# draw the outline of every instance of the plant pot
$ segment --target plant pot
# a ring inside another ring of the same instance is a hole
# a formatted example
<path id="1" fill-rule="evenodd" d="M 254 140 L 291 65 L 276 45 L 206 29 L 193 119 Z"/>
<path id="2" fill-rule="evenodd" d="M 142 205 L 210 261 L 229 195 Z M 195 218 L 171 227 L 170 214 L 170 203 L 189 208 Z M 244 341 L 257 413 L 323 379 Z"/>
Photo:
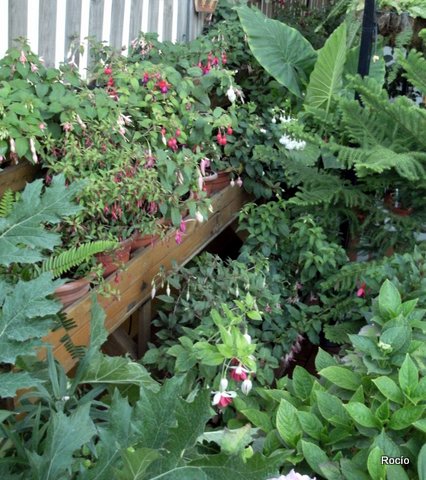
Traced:
<path id="1" fill-rule="evenodd" d="M 116 250 L 108 254 L 104 253 L 96 254 L 96 257 L 99 263 L 101 263 L 104 268 L 103 278 L 108 276 L 114 272 L 118 270 L 119 266 L 129 261 L 130 257 L 130 253 L 132 244 L 132 239 L 125 240 L 127 241 L 120 242 L 121 246 Z"/>
<path id="2" fill-rule="evenodd" d="M 216 9 L 218 4 L 218 0 L 194 0 L 194 4 L 196 12 L 213 13 Z"/>
<path id="3" fill-rule="evenodd" d="M 411 215 L 413 211 L 413 208 L 406 208 L 398 207 L 394 206 L 394 199 L 392 194 L 387 194 L 384 199 L 384 203 L 386 207 L 387 208 L 393 213 L 396 215 L 405 217 Z"/>
<path id="4" fill-rule="evenodd" d="M 159 239 L 159 235 L 154 234 L 142 235 L 141 232 L 136 232 L 132 237 L 131 248 L 130 252 L 132 253 L 136 250 L 143 248 L 145 248 L 153 244 Z"/>
<path id="5" fill-rule="evenodd" d="M 68 282 L 61 286 L 55 289 L 55 296 L 60 300 L 64 307 L 70 305 L 88 293 L 90 289 L 90 280 L 87 278 L 82 278 L 77 280 Z"/>
<path id="6" fill-rule="evenodd" d="M 211 175 L 203 177 L 204 185 L 204 189 L 209 197 L 210 196 L 222 190 L 228 186 L 230 182 L 229 177 L 229 172 L 225 171 L 220 172 L 216 173 L 215 172 Z"/>

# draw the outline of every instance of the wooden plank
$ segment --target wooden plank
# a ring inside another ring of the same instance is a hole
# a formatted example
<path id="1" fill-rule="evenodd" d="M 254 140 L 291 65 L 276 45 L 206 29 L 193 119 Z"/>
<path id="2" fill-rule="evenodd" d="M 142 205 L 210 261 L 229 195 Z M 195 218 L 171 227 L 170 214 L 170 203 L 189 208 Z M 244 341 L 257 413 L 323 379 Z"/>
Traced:
<path id="1" fill-rule="evenodd" d="M 185 264 L 208 245 L 221 231 L 234 221 L 236 215 L 249 197 L 240 189 L 228 187 L 214 196 L 213 201 L 214 214 L 204 223 L 200 224 L 193 222 L 188 224 L 188 233 L 180 245 L 175 244 L 173 232 L 169 234 L 165 240 L 136 253 L 135 257 L 129 262 L 125 271 L 121 273 L 121 283 L 115 286 L 120 290 L 120 301 L 98 297 L 100 303 L 106 314 L 105 327 L 111 332 L 118 328 L 126 319 L 145 302 L 150 299 L 151 291 L 151 281 L 158 272 L 161 266 L 169 270 L 174 260 L 181 266 Z M 87 345 L 90 331 L 90 315 L 91 299 L 90 294 L 85 297 L 65 310 L 66 314 L 76 322 L 77 327 L 67 333 L 76 345 Z M 54 345 L 54 354 L 67 371 L 73 367 L 75 363 L 59 340 L 65 332 L 61 329 L 49 334 L 46 340 Z M 108 282 L 115 282 L 112 275 Z"/>
<path id="2" fill-rule="evenodd" d="M 8 30 L 8 39 L 9 47 L 13 45 L 15 40 L 19 37 L 27 37 L 28 0 L 14 0 L 9 2 Z"/>
<path id="3" fill-rule="evenodd" d="M 188 3 L 192 0 L 182 0 L 178 2 L 178 9 L 177 32 L 177 42 L 183 42 L 187 40 L 188 30 Z"/>
<path id="4" fill-rule="evenodd" d="M 121 50 L 122 44 L 123 26 L 124 20 L 124 16 L 125 2 L 122 0 L 113 0 L 112 3 L 111 24 L 110 39 L 110 45 L 116 49 Z"/>
<path id="5" fill-rule="evenodd" d="M 40 0 L 39 9 L 39 55 L 43 57 L 46 66 L 51 67 L 55 65 L 55 48 L 56 26 L 56 19 L 57 7 L 56 0 Z"/>
<path id="6" fill-rule="evenodd" d="M 0 171 L 0 197 L 7 189 L 11 189 L 14 191 L 20 191 L 25 187 L 26 183 L 34 180 L 36 176 L 40 171 L 40 166 L 36 165 L 33 165 L 26 161 L 22 161 L 17 165 L 7 167 L 2 171 Z"/>
<path id="7" fill-rule="evenodd" d="M 137 312 L 138 332 L 138 357 L 141 358 L 145 353 L 148 349 L 148 343 L 151 337 L 151 328 L 152 310 L 151 308 L 152 302 L 149 300 L 139 308 Z"/>
<path id="8" fill-rule="evenodd" d="M 158 32 L 158 28 L 159 6 L 159 0 L 152 0 L 149 2 L 148 21 L 148 32 Z"/>
<path id="9" fill-rule="evenodd" d="M 103 17 L 104 9 L 104 0 L 91 0 L 90 4 L 89 25 L 89 36 L 94 37 L 98 41 L 102 40 Z"/>
<path id="10" fill-rule="evenodd" d="M 142 0 L 132 0 L 131 7 L 131 11 L 129 31 L 129 37 L 128 41 L 129 45 L 132 40 L 137 38 L 141 30 L 142 10 Z"/>
<path id="11" fill-rule="evenodd" d="M 169 40 L 170 41 L 172 40 L 173 18 L 173 0 L 164 0 L 163 21 L 163 41 Z"/>
<path id="12" fill-rule="evenodd" d="M 64 57 L 66 60 L 68 57 L 68 53 L 71 45 L 74 41 L 74 48 L 80 44 L 81 17 L 82 7 L 82 0 L 67 0 L 66 9 L 66 23 L 65 34 Z M 77 52 L 75 56 L 74 61 L 78 66 L 79 63 L 79 53 Z"/>

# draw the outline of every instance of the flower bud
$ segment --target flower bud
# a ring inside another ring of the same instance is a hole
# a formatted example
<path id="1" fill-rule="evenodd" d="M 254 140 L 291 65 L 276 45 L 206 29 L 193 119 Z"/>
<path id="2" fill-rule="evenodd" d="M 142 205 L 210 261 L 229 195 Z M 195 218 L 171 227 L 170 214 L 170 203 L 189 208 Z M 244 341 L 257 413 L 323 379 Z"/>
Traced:
<path id="1" fill-rule="evenodd" d="M 196 211 L 195 216 L 196 220 L 200 223 L 202 223 L 204 220 L 204 218 L 200 211 Z"/>
<path id="2" fill-rule="evenodd" d="M 221 392 L 226 391 L 226 390 L 228 386 L 228 381 L 224 376 L 220 381 L 220 390 Z"/>
<path id="3" fill-rule="evenodd" d="M 243 335 L 247 342 L 247 343 L 251 344 L 252 340 L 251 336 L 247 333 L 246 333 Z"/>
<path id="4" fill-rule="evenodd" d="M 248 395 L 252 389 L 252 381 L 248 378 L 244 380 L 241 385 L 241 390 L 243 394 Z"/>
<path id="5" fill-rule="evenodd" d="M 151 298 L 154 299 L 156 294 L 156 290 L 155 283 L 152 288 L 151 294 Z"/>
<path id="6" fill-rule="evenodd" d="M 167 296 L 170 296 L 171 290 L 170 291 L 170 286 L 168 283 L 167 285 L 166 292 Z"/>

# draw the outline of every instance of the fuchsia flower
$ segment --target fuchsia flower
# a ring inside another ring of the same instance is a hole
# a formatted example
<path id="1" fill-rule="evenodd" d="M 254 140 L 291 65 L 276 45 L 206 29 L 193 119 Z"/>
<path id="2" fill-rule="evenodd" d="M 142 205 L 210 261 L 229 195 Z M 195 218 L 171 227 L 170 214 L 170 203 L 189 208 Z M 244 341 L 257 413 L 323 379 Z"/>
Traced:
<path id="1" fill-rule="evenodd" d="M 109 66 L 107 66 L 104 70 L 104 74 L 107 75 L 111 75 L 112 73 L 112 68 Z"/>
<path id="2" fill-rule="evenodd" d="M 145 86 L 148 82 L 150 78 L 148 73 L 144 73 L 142 81 L 142 82 Z"/>
<path id="3" fill-rule="evenodd" d="M 231 404 L 233 400 L 236 396 L 236 392 L 232 391 L 222 390 L 224 391 L 220 391 L 212 392 L 214 395 L 212 403 L 213 406 L 217 406 L 221 408 L 225 408 L 230 404 Z"/>
<path id="4" fill-rule="evenodd" d="M 356 297 L 362 297 L 364 298 L 366 294 L 366 284 L 367 283 L 363 282 L 360 287 L 357 291 L 356 295 L 358 296 Z"/>
<path id="5" fill-rule="evenodd" d="M 23 50 L 21 50 L 19 60 L 24 66 L 27 61 L 27 59 Z"/>
<path id="6" fill-rule="evenodd" d="M 200 170 L 203 176 L 207 175 L 206 174 L 206 168 L 209 168 L 211 163 L 209 159 L 207 158 L 203 158 L 200 162 Z"/>
<path id="7" fill-rule="evenodd" d="M 35 66 L 35 64 L 31 62 L 30 65 L 31 72 L 33 72 L 34 73 L 38 71 L 38 68 L 36 64 Z"/>
<path id="8" fill-rule="evenodd" d="M 238 366 L 230 367 L 231 371 L 230 375 L 233 380 L 237 381 L 237 382 L 246 380 L 248 378 L 247 374 L 251 371 L 246 369 L 242 366 L 241 362 Z"/>
<path id="9" fill-rule="evenodd" d="M 242 179 L 241 179 L 239 176 L 236 182 L 236 184 L 239 186 L 237 187 L 242 187 L 243 183 Z"/>
<path id="10" fill-rule="evenodd" d="M 180 229 L 176 230 L 175 236 L 175 240 L 178 245 L 182 243 L 182 233 Z"/>
<path id="11" fill-rule="evenodd" d="M 72 124 L 70 122 L 66 122 L 62 124 L 63 130 L 66 132 L 68 132 L 72 130 L 73 128 Z"/>
<path id="12" fill-rule="evenodd" d="M 182 218 L 180 225 L 180 227 L 179 228 L 182 233 L 185 233 L 186 229 L 186 224 L 184 220 Z"/>
<path id="13" fill-rule="evenodd" d="M 159 80 L 156 84 L 156 87 L 164 94 L 168 92 L 170 86 L 167 81 L 163 80 Z"/>
<path id="14" fill-rule="evenodd" d="M 158 207 L 157 203 L 152 201 L 153 202 L 150 202 L 148 209 L 148 213 L 150 214 L 154 214 L 158 211 Z"/>
<path id="15" fill-rule="evenodd" d="M 39 126 L 40 130 L 44 131 L 46 128 L 46 124 L 44 124 L 43 122 L 39 124 Z"/>

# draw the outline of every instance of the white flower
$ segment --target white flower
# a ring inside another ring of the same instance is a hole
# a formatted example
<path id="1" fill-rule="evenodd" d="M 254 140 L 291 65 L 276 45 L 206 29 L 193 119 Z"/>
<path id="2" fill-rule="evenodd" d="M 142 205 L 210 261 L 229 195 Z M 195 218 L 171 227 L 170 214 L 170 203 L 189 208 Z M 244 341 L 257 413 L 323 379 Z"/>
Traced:
<path id="1" fill-rule="evenodd" d="M 167 296 L 170 296 L 171 290 L 170 291 L 170 286 L 168 283 L 167 285 L 166 292 Z"/>
<path id="2" fill-rule="evenodd" d="M 151 294 L 151 298 L 154 299 L 156 294 L 156 290 L 155 283 L 152 288 Z"/>
<path id="3" fill-rule="evenodd" d="M 247 333 L 246 333 L 243 335 L 247 342 L 247 343 L 251 344 L 252 340 L 251 336 Z"/>
<path id="4" fill-rule="evenodd" d="M 214 211 L 213 206 L 210 204 L 208 208 L 208 211 L 211 213 L 215 212 Z"/>
<path id="5" fill-rule="evenodd" d="M 274 116 L 271 121 L 272 121 L 273 125 L 274 124 L 276 123 L 276 119 Z"/>
<path id="6" fill-rule="evenodd" d="M 221 392 L 226 391 L 226 390 L 228 386 L 228 381 L 224 376 L 220 381 L 220 390 Z"/>
<path id="7" fill-rule="evenodd" d="M 252 381 L 248 378 L 244 380 L 241 385 L 241 390 L 244 395 L 248 395 L 250 392 L 252 388 Z"/>
<path id="8" fill-rule="evenodd" d="M 275 477 L 268 480 L 316 480 L 316 477 L 310 477 L 307 475 L 302 475 L 296 472 L 295 472 L 293 468 L 287 475 L 282 475 L 279 477 Z"/>
<path id="9" fill-rule="evenodd" d="M 228 89 L 226 93 L 230 102 L 233 103 L 236 101 L 236 95 L 235 90 L 232 85 L 228 88 Z"/>
<path id="10" fill-rule="evenodd" d="M 378 61 L 379 61 L 380 57 L 378 55 L 374 55 L 372 59 L 374 64 L 375 63 Z"/>
<path id="11" fill-rule="evenodd" d="M 234 391 L 215 391 L 211 393 L 215 394 L 214 395 L 212 403 L 213 406 L 220 405 L 218 406 L 225 407 L 230 401 L 226 399 L 229 399 L 235 398 L 238 394 Z"/>
<path id="12" fill-rule="evenodd" d="M 267 132 L 266 129 L 262 128 L 261 127 L 259 131 L 261 132 L 259 133 L 265 134 Z"/>
<path id="13" fill-rule="evenodd" d="M 230 182 L 231 187 L 234 187 L 235 186 L 235 182 L 233 178 L 232 178 Z"/>
<path id="14" fill-rule="evenodd" d="M 195 217 L 198 222 L 201 223 L 204 221 L 204 218 L 201 212 L 197 210 L 195 214 Z"/>
<path id="15" fill-rule="evenodd" d="M 306 142 L 304 141 L 298 141 L 294 139 L 289 136 L 284 134 L 279 140 L 279 144 L 280 143 L 288 150 L 303 150 L 306 146 Z"/>
<path id="16" fill-rule="evenodd" d="M 13 138 L 10 138 L 10 149 L 11 153 L 16 153 L 16 146 L 15 142 Z"/>

